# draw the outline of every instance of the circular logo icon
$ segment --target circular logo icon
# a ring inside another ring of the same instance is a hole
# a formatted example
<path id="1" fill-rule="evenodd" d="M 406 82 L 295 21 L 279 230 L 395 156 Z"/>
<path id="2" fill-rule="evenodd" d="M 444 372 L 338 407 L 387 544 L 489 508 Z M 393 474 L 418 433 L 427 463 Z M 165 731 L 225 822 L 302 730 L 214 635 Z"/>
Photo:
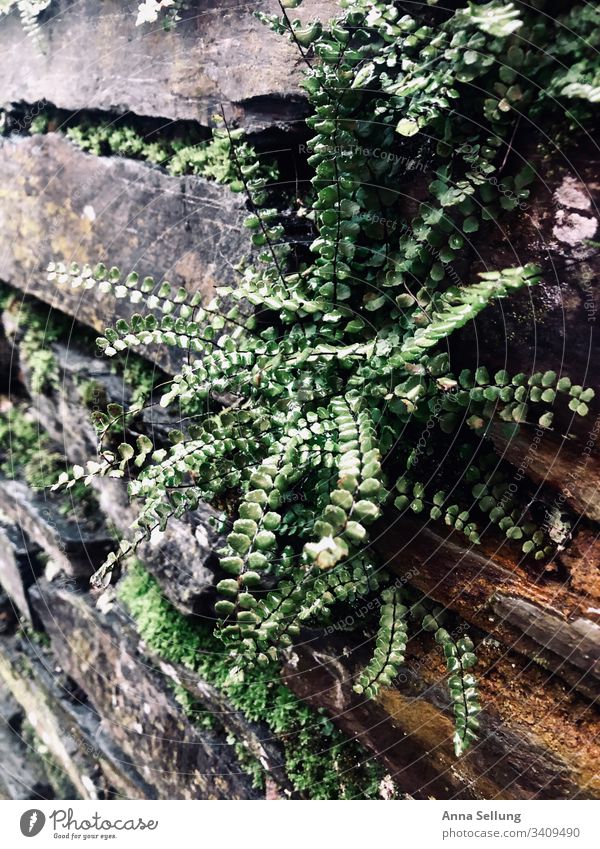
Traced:
<path id="1" fill-rule="evenodd" d="M 22 814 L 20 821 L 20 828 L 23 835 L 28 837 L 32 837 L 38 835 L 44 827 L 45 821 L 45 815 L 40 809 L 31 809 Z"/>

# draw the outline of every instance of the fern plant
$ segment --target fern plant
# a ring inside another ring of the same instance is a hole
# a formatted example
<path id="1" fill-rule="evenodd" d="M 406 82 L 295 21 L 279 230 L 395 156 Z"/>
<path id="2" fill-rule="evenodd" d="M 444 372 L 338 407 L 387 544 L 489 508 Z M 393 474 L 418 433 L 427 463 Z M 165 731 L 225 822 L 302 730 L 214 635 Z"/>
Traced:
<path id="1" fill-rule="evenodd" d="M 414 604 L 395 588 L 370 547 L 371 529 L 387 506 L 445 521 L 474 545 L 492 524 L 528 557 L 543 561 L 554 550 L 487 442 L 489 422 L 499 418 L 516 427 L 532 422 L 551 429 L 553 408 L 564 396 L 574 413 L 586 416 L 593 392 L 554 372 L 491 375 L 484 365 L 456 369 L 452 337 L 492 302 L 540 282 L 541 270 L 531 265 L 490 271 L 458 283 L 453 263 L 468 267 L 470 239 L 527 198 L 531 169 L 502 176 L 502 143 L 512 137 L 519 104 L 544 108 L 535 74 L 550 74 L 531 43 L 554 43 L 556 32 L 537 12 L 518 13 L 511 3 L 494 2 L 442 13 L 435 27 L 428 9 L 410 17 L 389 2 L 342 0 L 343 14 L 330 25 L 289 19 L 299 0 L 283 0 L 280 16 L 259 16 L 297 45 L 307 69 L 302 84 L 312 108 L 309 164 L 313 171 L 297 227 L 288 234 L 264 172 L 226 125 L 216 133 L 227 141 L 237 178 L 233 187 L 246 193 L 254 260 L 240 266 L 237 286 L 220 287 L 214 300 L 203 305 L 198 295 L 104 267 L 51 265 L 49 279 L 126 299 L 143 310 L 107 329 L 97 343 L 107 356 L 155 343 L 185 350 L 188 360 L 161 399 L 163 406 L 194 404 L 203 411 L 174 431 L 170 448 L 154 444 L 146 434 L 117 446 L 106 443 L 115 426 L 137 411 L 113 405 L 95 417 L 101 441 L 99 458 L 60 480 L 67 487 L 100 474 L 128 478 L 130 495 L 141 503 L 134 533 L 110 556 L 94 580 L 101 586 L 142 539 L 205 500 L 227 510 L 216 631 L 238 663 L 267 664 L 297 637 L 303 624 L 328 621 L 337 605 L 382 592 L 381 619 L 372 660 L 357 681 L 356 690 L 370 697 L 391 683 L 404 656 L 408 620 L 415 617 L 443 649 L 456 724 L 455 749 L 460 755 L 475 737 L 479 704 L 472 668 L 476 661 L 471 639 L 455 640 L 443 626 L 443 612 L 423 599 Z M 407 213 L 400 184 L 409 158 L 434 173 L 416 215 Z M 429 435 L 423 449 L 420 440 L 425 427 Z"/>

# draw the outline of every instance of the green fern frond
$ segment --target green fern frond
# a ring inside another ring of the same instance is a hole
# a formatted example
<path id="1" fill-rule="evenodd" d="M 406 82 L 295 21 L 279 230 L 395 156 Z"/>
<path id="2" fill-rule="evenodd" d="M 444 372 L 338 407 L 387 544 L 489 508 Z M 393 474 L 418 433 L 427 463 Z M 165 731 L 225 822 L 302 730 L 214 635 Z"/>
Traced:
<path id="1" fill-rule="evenodd" d="M 389 686 L 397 675 L 400 667 L 404 661 L 407 639 L 407 619 L 409 610 L 402 602 L 402 596 L 400 591 L 396 589 L 387 589 L 381 594 L 382 603 L 375 651 L 372 659 L 366 668 L 362 672 L 353 688 L 355 692 L 365 695 L 370 698 L 376 695 L 381 686 Z"/>

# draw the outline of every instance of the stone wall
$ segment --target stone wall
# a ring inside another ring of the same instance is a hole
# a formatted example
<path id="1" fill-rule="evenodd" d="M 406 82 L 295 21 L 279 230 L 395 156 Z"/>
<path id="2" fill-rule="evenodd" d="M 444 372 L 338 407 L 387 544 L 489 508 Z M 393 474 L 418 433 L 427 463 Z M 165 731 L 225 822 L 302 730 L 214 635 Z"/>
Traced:
<path id="1" fill-rule="evenodd" d="M 508 444 L 499 430 L 495 445 L 535 484 L 548 506 L 561 497 L 577 517 L 571 542 L 547 570 L 526 565 L 498 539 L 474 550 L 445 527 L 385 515 L 376 544 L 392 570 L 469 622 L 481 645 L 482 736 L 471 752 L 457 761 L 451 749 L 452 724 L 441 662 L 435 650 L 415 638 L 398 681 L 370 703 L 352 692 L 352 680 L 369 650 L 357 611 L 353 628 L 310 633 L 283 659 L 282 682 L 303 701 L 328 715 L 345 734 L 362 745 L 364 760 L 381 763 L 382 791 L 420 798 L 586 798 L 599 796 L 597 718 L 594 705 L 600 675 L 598 437 L 598 408 L 566 438 L 567 420 L 540 441 L 526 428 Z M 0 794 L 8 798 L 274 798 L 305 794 L 286 772 L 285 741 L 238 709 L 218 686 L 157 653 L 114 590 L 99 596 L 89 591 L 87 579 L 112 544 L 115 532 L 124 532 L 135 516 L 118 481 L 99 481 L 93 517 L 75 521 L 65 516 L 65 504 L 5 475 L 0 484 L 0 708 L 0 747 L 5 763 Z M 48 260 L 105 261 L 208 293 L 216 281 L 232 280 L 231 263 L 250 251 L 240 223 L 244 204 L 227 189 L 198 177 L 176 178 L 142 162 L 83 154 L 59 133 L 33 137 L 17 132 L 0 140 L 0 277 L 14 294 L 3 309 L 0 340 L 5 416 L 12 402 L 46 432 L 49 444 L 72 463 L 87 459 L 96 449 L 89 418 L 89 388 L 111 401 L 127 400 L 133 387 L 94 353 L 88 329 L 99 330 L 127 312 L 122 302 L 49 286 L 43 271 Z M 60 109 L 134 113 L 132 117 L 198 121 L 204 127 L 219 104 L 261 139 L 282 132 L 293 144 L 305 109 L 297 88 L 299 70 L 295 53 L 248 15 L 246 4 L 211 1 L 196 4 L 173 31 L 134 27 L 133 3 L 55 0 L 43 19 L 41 46 L 24 39 L 15 16 L 0 21 L 0 102 L 31 115 L 42 100 Z M 544 285 L 490 311 L 461 337 L 463 347 L 485 346 L 493 365 L 544 368 L 560 362 L 567 373 L 594 386 L 598 369 L 592 279 L 598 254 L 584 239 L 596 233 L 594 153 L 581 148 L 577 160 L 545 162 L 547 177 L 510 239 L 519 256 L 544 265 Z M 215 571 L 216 534 L 204 507 L 141 549 L 141 559 L 174 609 L 187 617 L 210 617 Z M 67 316 L 62 335 L 47 344 L 59 377 L 39 390 L 18 314 L 21 296 L 30 297 L 41 316 Z M 240 745 L 262 768 L 266 780 L 258 790 L 240 762 Z M 169 417 L 148 412 L 134 427 L 166 435 Z M 489 243 L 482 264 L 506 266 L 506 242 Z M 144 355 L 168 374 L 178 365 L 170 353 L 153 349 Z M 182 705 L 182 691 L 214 722 L 202 725 Z M 329 15 L 334 4 L 313 1 L 305 6 Z"/>
<path id="2" fill-rule="evenodd" d="M 55 0 L 42 18 L 40 46 L 24 36 L 17 14 L 10 15 L 0 33 L 3 72 L 0 87 L 0 102 L 22 102 L 33 104 L 43 100 L 69 110 L 93 109 L 124 112 L 170 119 L 188 119 L 209 125 L 212 114 L 223 106 L 229 118 L 239 119 L 249 131 L 259 129 L 281 122 L 295 122 L 303 112 L 302 98 L 298 96 L 299 60 L 293 47 L 269 31 L 250 13 L 254 9 L 271 13 L 279 9 L 273 0 L 260 0 L 250 8 L 243 0 L 202 0 L 194 3 L 177 28 L 165 34 L 161 25 L 135 27 L 137 2 L 117 0 Z M 308 0 L 294 16 L 310 19 L 317 9 L 323 19 L 333 14 L 336 7 L 334 0 Z"/>

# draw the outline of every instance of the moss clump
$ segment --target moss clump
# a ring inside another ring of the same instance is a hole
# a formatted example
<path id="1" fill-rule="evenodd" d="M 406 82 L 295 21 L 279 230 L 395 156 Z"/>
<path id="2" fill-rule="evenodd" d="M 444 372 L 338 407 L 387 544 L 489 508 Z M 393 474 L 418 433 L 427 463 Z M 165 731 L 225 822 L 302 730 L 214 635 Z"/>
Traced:
<path id="1" fill-rule="evenodd" d="M 189 137 L 179 138 L 169 138 L 154 132 L 144 134 L 133 126 L 115 122 L 100 124 L 85 121 L 77 125 L 67 127 L 66 136 L 83 150 L 98 155 L 114 155 L 137 159 L 164 167 L 172 176 L 197 175 L 224 185 L 236 185 L 239 179 L 231 154 L 231 143 L 228 137 L 216 135 L 212 138 L 200 140 Z M 276 168 L 272 164 L 261 163 L 261 172 L 265 178 L 272 182 L 278 178 Z M 238 146 L 238 156 L 252 155 L 252 150 L 244 141 Z"/>
<path id="2" fill-rule="evenodd" d="M 49 308 L 41 309 L 15 292 L 8 285 L 0 283 L 0 311 L 11 312 L 12 320 L 20 334 L 19 345 L 20 357 L 29 370 L 30 385 L 33 394 L 39 394 L 58 385 L 59 379 L 57 364 L 54 355 L 49 346 L 62 336 L 66 335 L 68 330 L 66 319 L 50 312 Z"/>
<path id="3" fill-rule="evenodd" d="M 231 676 L 231 661 L 223 644 L 214 637 L 209 627 L 185 618 L 163 597 L 159 585 L 140 565 L 133 565 L 119 585 L 119 596 L 135 620 L 140 634 L 151 649 L 167 660 L 184 665 L 226 694 L 231 704 L 251 721 L 263 723 L 283 742 L 286 772 L 295 789 L 312 799 L 381 799 L 380 786 L 384 773 L 380 765 L 369 760 L 363 748 L 346 738 L 324 714 L 305 705 L 279 681 L 277 665 L 272 664 L 268 667 L 246 671 L 243 679 Z M 258 782 L 257 765 L 252 765 L 253 775 Z"/>
<path id="4" fill-rule="evenodd" d="M 265 790 L 265 771 L 263 766 L 258 758 L 250 752 L 243 742 L 235 738 L 233 734 L 227 735 L 227 742 L 234 746 L 233 747 L 240 767 L 244 773 L 251 777 L 252 788 Z"/>
<path id="5" fill-rule="evenodd" d="M 63 317 L 51 316 L 49 312 L 37 309 L 29 303 L 19 302 L 17 307 L 16 298 L 13 304 L 13 308 L 18 308 L 17 320 L 19 327 L 24 331 L 19 346 L 22 359 L 29 369 L 31 390 L 33 394 L 37 395 L 57 387 L 59 383 L 59 376 L 58 367 L 55 356 L 49 346 L 63 336 L 67 335 L 68 330 L 66 321 Z"/>
<path id="6" fill-rule="evenodd" d="M 24 638 L 40 650 L 50 648 L 51 644 L 50 638 L 46 632 L 37 630 L 31 625 L 27 621 L 23 620 L 20 625 L 20 631 Z"/>
<path id="7" fill-rule="evenodd" d="M 0 416 L 0 473 L 11 480 L 20 479 L 24 481 L 35 491 L 47 490 L 55 484 L 61 474 L 68 467 L 64 457 L 53 449 L 53 445 L 48 435 L 30 413 L 24 403 L 9 406 Z M 94 516 L 97 511 L 97 504 L 92 490 L 81 482 L 77 482 L 67 495 L 59 494 L 57 507 L 66 518 L 81 519 Z"/>
<path id="8" fill-rule="evenodd" d="M 0 417 L 0 472 L 11 479 L 21 477 L 34 489 L 43 488 L 54 483 L 58 475 L 56 467 L 60 455 L 52 451 L 48 436 L 23 405 L 12 405 Z"/>
<path id="9" fill-rule="evenodd" d="M 78 384 L 81 399 L 85 407 L 90 410 L 105 409 L 109 402 L 105 386 L 95 379 L 90 379 Z"/>

